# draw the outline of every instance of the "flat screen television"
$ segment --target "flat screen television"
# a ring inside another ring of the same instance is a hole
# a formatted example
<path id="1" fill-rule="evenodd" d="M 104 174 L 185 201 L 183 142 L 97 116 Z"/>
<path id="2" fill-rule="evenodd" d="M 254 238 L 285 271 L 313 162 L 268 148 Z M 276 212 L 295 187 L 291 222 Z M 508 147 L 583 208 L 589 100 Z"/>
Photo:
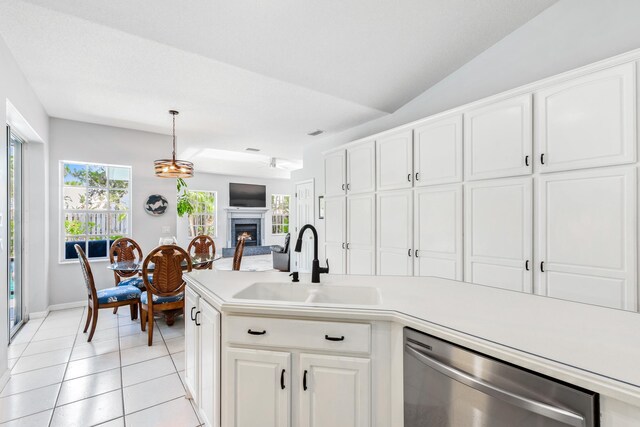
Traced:
<path id="1" fill-rule="evenodd" d="M 258 185 L 237 183 L 229 183 L 230 205 L 232 207 L 266 207 L 266 186 L 262 185 Z"/>

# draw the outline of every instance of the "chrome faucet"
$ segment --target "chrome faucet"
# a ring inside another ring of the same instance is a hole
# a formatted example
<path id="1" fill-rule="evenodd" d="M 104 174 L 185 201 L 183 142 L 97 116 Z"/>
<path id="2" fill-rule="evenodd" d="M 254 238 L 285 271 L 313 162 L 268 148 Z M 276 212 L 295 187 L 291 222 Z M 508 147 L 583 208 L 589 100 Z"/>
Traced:
<path id="1" fill-rule="evenodd" d="M 295 252 L 301 253 L 302 247 L 302 238 L 306 230 L 309 229 L 313 232 L 314 248 L 314 257 L 312 263 L 312 276 L 311 283 L 320 283 L 320 273 L 329 273 L 329 267 L 328 258 L 326 261 L 328 267 L 324 268 L 319 266 L 318 253 L 318 236 L 317 231 L 314 226 L 310 224 L 305 224 L 301 229 L 299 233 L 295 248 Z"/>

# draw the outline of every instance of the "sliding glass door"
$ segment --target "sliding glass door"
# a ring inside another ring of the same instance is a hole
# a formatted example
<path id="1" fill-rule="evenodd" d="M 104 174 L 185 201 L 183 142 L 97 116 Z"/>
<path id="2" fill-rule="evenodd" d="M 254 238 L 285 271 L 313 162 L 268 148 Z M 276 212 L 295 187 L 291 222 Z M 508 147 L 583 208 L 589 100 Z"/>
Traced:
<path id="1" fill-rule="evenodd" d="M 7 157 L 8 187 L 8 260 L 9 332 L 10 340 L 23 323 L 22 254 L 22 176 L 23 140 L 8 128 L 8 147 Z"/>

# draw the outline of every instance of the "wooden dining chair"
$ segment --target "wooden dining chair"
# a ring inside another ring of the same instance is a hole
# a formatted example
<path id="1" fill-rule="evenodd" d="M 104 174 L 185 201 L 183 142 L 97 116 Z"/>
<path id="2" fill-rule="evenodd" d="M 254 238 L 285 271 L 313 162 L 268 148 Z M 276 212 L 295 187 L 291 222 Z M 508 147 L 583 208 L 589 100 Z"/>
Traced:
<path id="1" fill-rule="evenodd" d="M 191 258 L 185 250 L 175 245 L 162 245 L 151 251 L 143 261 L 142 276 L 147 290 L 141 294 L 141 331 L 148 329 L 148 345 L 152 346 L 153 335 L 154 313 L 163 311 L 176 310 L 184 310 L 184 291 L 186 283 L 183 278 L 183 269 L 188 272 L 192 270 L 192 263 Z M 153 271 L 149 271 L 149 264 L 154 264 Z M 181 264 L 186 261 L 185 266 Z"/>
<path id="2" fill-rule="evenodd" d="M 235 271 L 239 271 L 240 269 L 243 253 L 245 245 L 245 239 L 246 238 L 243 237 L 239 238 L 234 252 L 232 270 Z"/>
<path id="3" fill-rule="evenodd" d="M 143 259 L 143 255 L 141 247 L 134 239 L 123 237 L 114 241 L 110 248 L 109 255 L 111 263 L 131 261 L 140 263 Z M 144 283 L 138 271 L 131 271 L 113 270 L 116 286 L 125 285 L 132 285 L 144 290 Z"/>
<path id="4" fill-rule="evenodd" d="M 88 300 L 87 317 L 83 333 L 86 333 L 91 324 L 91 329 L 87 341 L 91 342 L 96 328 L 98 317 L 98 311 L 102 308 L 115 308 L 126 305 L 130 306 L 132 320 L 136 319 L 137 317 L 141 293 L 140 289 L 132 285 L 126 285 L 96 290 L 94 279 L 90 264 L 81 246 L 76 244 L 74 247 L 78 256 L 82 271 L 88 295 Z"/>
<path id="5" fill-rule="evenodd" d="M 216 250 L 214 240 L 210 236 L 206 235 L 200 235 L 191 240 L 188 246 L 187 252 L 191 255 L 214 258 Z M 213 269 L 213 261 L 202 264 L 192 266 L 195 269 L 201 270 L 206 269 Z"/>

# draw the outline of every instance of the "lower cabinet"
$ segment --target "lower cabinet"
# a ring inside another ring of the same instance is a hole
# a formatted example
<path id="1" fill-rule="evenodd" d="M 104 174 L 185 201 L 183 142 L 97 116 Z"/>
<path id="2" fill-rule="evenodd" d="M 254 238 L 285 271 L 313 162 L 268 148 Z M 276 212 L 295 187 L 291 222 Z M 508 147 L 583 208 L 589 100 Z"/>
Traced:
<path id="1" fill-rule="evenodd" d="M 370 359 L 327 355 L 305 354 L 300 354 L 299 365 L 299 373 L 302 377 L 302 387 L 299 404 L 300 427 L 363 427 L 371 425 L 370 418 L 371 411 L 370 396 Z"/>
<path id="2" fill-rule="evenodd" d="M 220 313 L 191 289 L 187 287 L 185 293 L 185 381 L 188 393 L 196 403 L 199 409 L 199 415 L 206 426 L 215 427 L 220 427 L 220 403 L 219 386 L 220 370 Z"/>
<path id="3" fill-rule="evenodd" d="M 384 391 L 373 390 L 372 381 L 381 381 L 374 373 L 372 362 L 372 324 L 358 323 L 230 315 L 225 317 L 224 336 L 224 350 L 222 383 L 223 427 L 367 427 L 388 425 L 384 407 L 390 401 Z M 373 409 L 372 399 L 378 402 L 381 408 Z"/>
<path id="4" fill-rule="evenodd" d="M 281 352 L 251 349 L 227 348 L 227 380 L 226 389 L 227 405 L 225 405 L 227 425 L 237 427 L 288 427 L 290 423 L 290 404 L 291 398 L 290 387 L 291 355 L 287 352 Z"/>

